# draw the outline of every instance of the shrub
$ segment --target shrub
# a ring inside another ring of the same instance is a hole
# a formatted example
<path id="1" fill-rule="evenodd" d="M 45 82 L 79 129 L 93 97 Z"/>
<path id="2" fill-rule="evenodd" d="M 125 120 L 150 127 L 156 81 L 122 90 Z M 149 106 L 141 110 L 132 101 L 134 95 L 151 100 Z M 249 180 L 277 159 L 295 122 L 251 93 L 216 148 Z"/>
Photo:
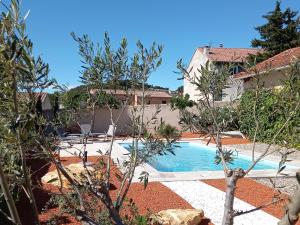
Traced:
<path id="1" fill-rule="evenodd" d="M 89 96 L 85 89 L 81 89 L 75 88 L 68 91 L 62 95 L 62 100 L 61 98 L 64 107 L 68 109 L 72 109 L 76 110 L 83 107 L 83 106 L 87 101 Z"/>
<path id="2" fill-rule="evenodd" d="M 256 105 L 256 117 L 259 124 L 258 132 L 256 138 L 257 141 L 261 141 L 266 143 L 270 143 L 273 137 L 283 125 L 289 115 L 290 110 L 293 106 L 290 98 L 293 98 L 293 94 L 291 90 L 287 85 L 280 90 L 268 90 L 266 89 L 260 90 Z M 254 138 L 256 127 L 254 116 L 255 92 L 254 90 L 248 90 L 241 96 L 239 108 L 239 123 L 241 132 L 245 133 L 250 139 Z M 300 147 L 299 142 L 299 133 L 297 127 L 300 123 L 300 112 L 298 111 L 294 117 L 289 121 L 287 125 L 278 136 L 275 140 L 276 144 L 285 145 L 289 147 Z"/>
<path id="3" fill-rule="evenodd" d="M 195 103 L 191 100 L 188 98 L 191 97 L 187 94 L 184 95 L 186 96 L 176 96 L 172 97 L 171 102 L 171 108 L 174 109 L 184 110 L 185 109 L 188 107 L 192 107 Z"/>
<path id="4" fill-rule="evenodd" d="M 217 124 L 218 123 L 220 127 L 219 127 L 221 131 L 235 130 L 239 129 L 238 116 L 238 114 L 236 108 L 232 106 L 228 105 L 228 106 L 217 107 L 213 108 L 214 112 L 211 112 L 210 109 L 204 108 L 199 107 L 197 114 L 193 114 L 195 113 L 187 110 L 182 111 L 180 118 L 180 122 L 179 122 L 183 129 L 184 130 L 194 130 L 206 133 L 208 133 L 212 132 L 213 120 L 211 113 L 215 113 L 213 114 L 216 115 Z"/>
<path id="5" fill-rule="evenodd" d="M 159 136 L 164 138 L 168 140 L 171 139 L 178 139 L 180 137 L 180 133 L 177 128 L 169 124 L 167 124 L 163 122 L 162 122 L 158 128 L 157 129 L 157 133 Z"/>

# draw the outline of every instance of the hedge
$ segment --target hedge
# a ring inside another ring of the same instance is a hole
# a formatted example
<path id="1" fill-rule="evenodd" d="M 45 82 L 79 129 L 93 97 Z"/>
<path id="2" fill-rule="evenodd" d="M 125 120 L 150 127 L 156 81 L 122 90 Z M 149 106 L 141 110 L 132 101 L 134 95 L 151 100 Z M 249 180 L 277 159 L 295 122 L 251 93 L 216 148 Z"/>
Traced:
<path id="1" fill-rule="evenodd" d="M 259 125 L 256 140 L 265 143 L 271 143 L 274 136 L 281 128 L 289 116 L 291 110 L 295 108 L 295 106 L 300 97 L 287 86 L 284 86 L 281 90 L 275 89 L 271 90 L 265 89 L 260 90 L 258 96 L 256 106 L 256 117 L 259 122 Z M 256 125 L 254 117 L 255 91 L 253 90 L 246 90 L 241 97 L 238 110 L 239 114 L 239 122 L 240 130 L 251 139 L 253 139 L 255 131 Z M 299 131 L 300 121 L 300 111 L 299 109 L 287 125 L 280 133 L 275 140 L 275 143 L 282 146 L 293 147 L 300 149 Z"/>

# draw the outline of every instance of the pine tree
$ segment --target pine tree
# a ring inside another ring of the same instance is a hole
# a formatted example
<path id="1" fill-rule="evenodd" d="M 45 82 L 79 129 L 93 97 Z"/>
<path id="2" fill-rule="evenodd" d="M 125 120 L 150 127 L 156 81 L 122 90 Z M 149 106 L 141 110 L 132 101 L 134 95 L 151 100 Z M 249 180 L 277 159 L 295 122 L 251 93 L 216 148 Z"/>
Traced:
<path id="1" fill-rule="evenodd" d="M 260 39 L 255 39 L 251 41 L 252 47 L 259 47 L 265 51 L 257 56 L 257 61 L 262 61 L 279 53 L 287 49 L 295 47 L 300 46 L 300 18 L 296 16 L 299 13 L 288 8 L 283 12 L 281 9 L 280 1 L 277 1 L 274 11 L 272 11 L 263 16 L 267 21 L 267 23 L 261 26 L 254 28 L 260 33 Z"/>

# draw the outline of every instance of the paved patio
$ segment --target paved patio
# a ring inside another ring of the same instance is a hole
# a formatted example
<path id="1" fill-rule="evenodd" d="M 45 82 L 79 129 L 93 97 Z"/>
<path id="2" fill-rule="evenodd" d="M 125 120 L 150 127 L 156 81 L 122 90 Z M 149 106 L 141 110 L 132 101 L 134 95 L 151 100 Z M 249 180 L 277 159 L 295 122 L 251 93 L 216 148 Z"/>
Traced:
<path id="1" fill-rule="evenodd" d="M 196 180 L 205 179 L 221 179 L 225 177 L 223 171 L 203 171 L 181 172 L 160 172 L 148 164 L 144 164 L 136 167 L 136 175 L 133 182 L 139 182 L 138 178 L 140 173 L 143 171 L 147 171 L 149 174 L 149 182 L 178 181 Z M 110 142 L 99 142 L 98 141 L 91 143 L 87 144 L 87 151 L 89 156 L 96 156 L 105 154 L 108 150 L 110 146 Z M 122 140 L 116 140 L 113 144 L 112 158 L 114 162 L 122 164 L 128 157 L 128 151 L 117 143 L 125 142 Z M 59 153 L 63 157 L 73 156 L 80 153 L 82 148 L 82 144 L 74 144 L 71 148 L 65 143 L 61 144 L 67 147 Z M 246 177 L 275 177 L 277 174 L 277 170 L 252 170 Z M 287 163 L 287 167 L 284 172 L 288 175 L 293 176 L 298 169 L 298 165 L 300 165 L 300 159 L 294 157 L 292 161 Z M 264 158 L 265 160 L 269 160 L 278 164 L 281 158 L 278 154 L 273 154 L 275 155 L 270 155 Z M 251 156 L 251 150 L 241 148 L 237 149 L 236 146 L 231 147 L 240 153 L 247 156 Z M 198 140 L 191 140 L 192 142 L 200 144 L 206 144 L 205 142 Z M 215 147 L 215 144 L 209 144 L 210 147 Z M 125 140 L 126 144 L 131 140 Z M 256 153 L 256 157 L 260 152 L 261 150 Z M 124 169 L 120 168 L 121 172 Z"/>
<path id="2" fill-rule="evenodd" d="M 182 198 L 193 207 L 196 208 L 203 209 L 206 217 L 210 218 L 215 225 L 221 224 L 225 192 L 205 183 L 199 180 L 208 179 L 224 178 L 223 171 L 187 172 L 171 172 L 173 173 L 160 172 L 149 165 L 145 164 L 137 168 L 134 182 L 139 182 L 138 178 L 141 171 L 146 171 L 150 173 L 149 182 L 160 182 Z M 263 224 L 270 225 L 277 224 L 278 219 L 275 217 L 261 210 L 259 210 L 254 213 L 247 214 L 236 218 L 236 224 L 246 225 Z M 88 156 L 98 156 L 106 153 L 110 146 L 110 142 L 94 142 L 87 145 Z M 113 144 L 112 159 L 122 165 L 122 162 L 127 159 L 127 150 L 120 146 L 117 142 L 123 142 L 119 140 Z M 67 148 L 61 152 L 60 156 L 69 157 L 79 154 L 82 145 L 78 144 L 74 144 L 71 148 Z M 276 171 L 269 170 L 267 171 L 254 171 L 248 175 L 251 177 L 272 177 L 276 175 Z M 238 198 L 235 198 L 235 209 L 244 210 L 253 208 L 254 206 Z M 266 159 L 279 162 L 280 158 L 278 155 L 272 155 Z M 293 176 L 295 174 L 296 168 L 285 170 Z M 241 152 L 247 155 L 251 155 L 251 151 L 243 149 Z M 290 165 L 292 166 L 300 162 L 296 160 Z M 198 140 L 192 140 L 198 143 L 204 143 Z M 118 168 L 122 171 L 122 167 Z"/>
<path id="3" fill-rule="evenodd" d="M 221 224 L 223 214 L 225 198 L 225 193 L 218 189 L 204 183 L 200 181 L 174 181 L 172 182 L 162 182 L 162 183 L 184 199 L 195 208 L 204 210 L 206 216 L 216 225 Z M 235 224 L 242 225 L 255 225 L 259 224 L 263 225 L 277 225 L 278 219 L 271 215 L 259 209 L 258 211 L 248 214 L 243 215 L 235 218 Z M 235 198 L 234 207 L 235 209 L 244 210 L 249 210 L 255 207 L 237 198 Z"/>

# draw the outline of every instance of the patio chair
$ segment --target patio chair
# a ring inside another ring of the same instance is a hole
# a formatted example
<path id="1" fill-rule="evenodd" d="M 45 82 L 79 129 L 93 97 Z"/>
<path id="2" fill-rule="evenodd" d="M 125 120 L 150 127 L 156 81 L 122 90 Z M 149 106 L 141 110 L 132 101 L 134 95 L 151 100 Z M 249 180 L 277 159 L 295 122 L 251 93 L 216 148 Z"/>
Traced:
<path id="1" fill-rule="evenodd" d="M 83 144 L 86 140 L 86 144 L 91 142 L 88 142 L 88 138 L 90 137 L 91 129 L 91 124 L 78 123 L 78 124 L 80 128 L 80 132 L 82 133 L 76 133 L 78 134 L 74 133 L 67 135 L 71 137 L 77 137 L 75 138 L 80 139 L 80 143 L 82 143 Z"/>
<path id="2" fill-rule="evenodd" d="M 57 129 L 55 129 L 55 131 L 59 140 L 62 141 L 69 142 L 78 140 L 78 136 L 70 136 L 66 133 L 62 130 L 64 129 L 59 128 Z"/>
<path id="3" fill-rule="evenodd" d="M 108 131 L 107 132 L 97 133 L 90 133 L 91 138 L 92 137 L 105 138 L 105 141 L 108 137 L 112 137 L 114 134 L 116 130 L 116 126 L 115 129 L 113 125 L 109 125 Z"/>
<path id="4" fill-rule="evenodd" d="M 91 124 L 79 124 L 81 131 L 82 135 L 86 137 L 90 136 L 91 130 Z"/>
<path id="5" fill-rule="evenodd" d="M 85 124 L 77 123 L 80 128 L 80 132 L 82 133 L 74 133 L 68 134 L 68 136 L 72 136 L 83 137 L 88 136 L 91 131 L 91 125 L 89 124 Z"/>

